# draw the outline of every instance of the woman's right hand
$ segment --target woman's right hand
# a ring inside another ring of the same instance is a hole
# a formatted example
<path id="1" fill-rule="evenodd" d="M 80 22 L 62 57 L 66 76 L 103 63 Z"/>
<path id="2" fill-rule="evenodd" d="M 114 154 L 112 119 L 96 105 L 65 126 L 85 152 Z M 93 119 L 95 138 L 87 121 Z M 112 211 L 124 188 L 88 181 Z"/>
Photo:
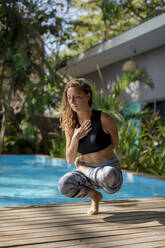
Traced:
<path id="1" fill-rule="evenodd" d="M 91 124 L 91 120 L 87 120 L 79 127 L 77 127 L 75 128 L 73 136 L 74 136 L 79 139 L 81 139 L 85 137 L 91 130 L 92 129 Z"/>

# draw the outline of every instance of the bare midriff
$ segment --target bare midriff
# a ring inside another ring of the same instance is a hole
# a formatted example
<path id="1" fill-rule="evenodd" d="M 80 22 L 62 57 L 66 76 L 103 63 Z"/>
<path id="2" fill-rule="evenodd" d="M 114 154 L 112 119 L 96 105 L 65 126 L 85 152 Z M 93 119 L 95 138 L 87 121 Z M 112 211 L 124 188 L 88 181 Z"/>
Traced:
<path id="1" fill-rule="evenodd" d="M 115 155 L 113 151 L 111 149 L 109 145 L 108 147 L 102 150 L 92 153 L 85 154 L 81 154 L 81 160 L 82 162 L 91 163 L 101 163 L 111 159 L 115 157 Z"/>

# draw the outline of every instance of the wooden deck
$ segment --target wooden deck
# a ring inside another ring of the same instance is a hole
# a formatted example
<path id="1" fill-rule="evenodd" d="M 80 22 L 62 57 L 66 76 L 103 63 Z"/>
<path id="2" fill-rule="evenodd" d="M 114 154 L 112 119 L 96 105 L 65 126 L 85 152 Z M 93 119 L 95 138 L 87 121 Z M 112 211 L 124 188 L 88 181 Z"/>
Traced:
<path id="1" fill-rule="evenodd" d="M 20 207 L 14 207 L 0 208 L 0 247 L 39 248 L 52 248 L 56 247 L 79 248 L 100 248 L 109 247 L 132 248 L 152 248 L 161 247 L 165 248 L 165 197 L 157 197 L 153 198 L 133 199 L 124 200 L 102 201 L 100 205 L 100 214 L 96 216 L 90 216 L 86 215 L 86 212 L 89 207 L 89 202 L 84 202 L 68 204 L 60 204 Z"/>

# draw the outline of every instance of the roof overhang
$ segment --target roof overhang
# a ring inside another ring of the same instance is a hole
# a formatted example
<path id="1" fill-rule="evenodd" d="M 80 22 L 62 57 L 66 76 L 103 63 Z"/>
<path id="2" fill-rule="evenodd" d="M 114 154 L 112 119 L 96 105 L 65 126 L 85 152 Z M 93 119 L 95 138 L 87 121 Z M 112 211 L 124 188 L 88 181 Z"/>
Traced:
<path id="1" fill-rule="evenodd" d="M 156 48 L 165 44 L 165 14 L 162 14 L 149 20 L 111 39 L 99 44 L 83 53 L 67 61 L 65 66 L 64 66 L 58 70 L 63 74 L 68 74 L 74 77 L 79 77 L 88 74 L 97 70 L 97 67 L 102 68 L 106 66 L 120 61 Z"/>

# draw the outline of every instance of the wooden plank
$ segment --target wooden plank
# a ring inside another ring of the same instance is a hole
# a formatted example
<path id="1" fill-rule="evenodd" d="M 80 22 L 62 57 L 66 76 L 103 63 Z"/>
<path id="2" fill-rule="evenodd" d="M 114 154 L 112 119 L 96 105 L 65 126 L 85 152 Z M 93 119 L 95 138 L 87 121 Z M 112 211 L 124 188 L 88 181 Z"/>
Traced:
<path id="1" fill-rule="evenodd" d="M 153 242 L 154 241 L 146 243 L 140 243 L 140 248 L 164 248 L 165 246 L 164 247 L 165 242 L 163 241 L 159 241 Z M 47 244 L 39 244 L 23 246 L 19 246 L 19 248 L 54 248 L 59 246 L 56 246 L 56 243 L 49 243 Z M 113 247 L 113 245 L 110 247 L 116 248 L 120 247 L 121 248 L 139 248 L 139 244 L 128 244 L 124 245 L 114 245 Z M 78 246 L 71 246 L 75 248 Z M 89 246 L 84 246 L 84 248 L 88 247 Z M 60 246 L 63 247 L 68 247 L 66 246 Z M 101 245 L 99 248 L 102 247 Z M 93 246 L 96 247 L 96 246 L 97 245 Z"/>
<path id="2" fill-rule="evenodd" d="M 154 242 L 155 241 L 147 242 L 140 243 L 140 248 L 164 248 L 165 246 L 165 242 L 163 239 L 162 241 L 158 241 Z M 29 245 L 23 246 L 19 246 L 19 248 L 53 248 L 58 247 L 56 243 L 52 242 L 54 243 L 40 244 Z M 122 245 L 124 244 L 118 245 L 117 244 L 113 246 L 113 245 L 110 247 L 116 248 L 120 247 L 121 248 L 139 248 L 139 243 L 137 244 L 130 244 Z M 88 247 L 88 244 L 87 246 L 83 246 L 83 248 Z M 58 246 L 61 247 L 69 247 L 67 246 Z M 71 247 L 75 248 L 78 246 L 73 246 Z M 99 248 L 103 246 L 101 244 L 101 246 Z M 96 247 L 96 246 L 97 245 L 93 246 Z M 109 246 L 109 243 L 108 244 Z"/>
<path id="3" fill-rule="evenodd" d="M 48 213 L 52 213 L 56 212 L 64 214 L 66 212 L 73 212 L 73 214 L 82 213 L 82 209 L 86 210 L 85 211 L 89 208 L 90 204 L 90 202 L 88 205 L 80 206 L 82 205 L 78 206 L 76 204 L 75 208 L 71 207 L 63 208 L 52 207 L 52 208 L 47 207 L 47 206 L 43 208 L 44 207 L 38 208 L 40 207 L 34 208 L 34 206 L 33 206 L 26 209 L 19 208 L 16 210 L 14 209 L 6 211 L 0 211 L 0 216 L 4 216 L 12 214 L 31 214 L 40 213 L 42 214 L 47 212 Z M 125 209 L 129 209 L 133 210 L 138 208 L 142 209 L 146 209 L 151 208 L 149 209 L 160 208 L 165 207 L 165 201 L 161 202 L 156 202 L 151 204 L 151 203 L 149 204 L 145 202 L 144 203 L 142 202 L 138 204 L 130 203 L 132 204 L 125 204 L 127 203 L 122 204 L 114 205 L 116 204 L 106 203 L 100 204 L 100 209 L 101 211 L 112 210 L 117 210 L 121 208 L 122 208 L 122 212 Z"/>
<path id="4" fill-rule="evenodd" d="M 110 229 L 106 230 L 105 227 L 101 227 L 85 228 L 77 229 L 73 227 L 68 232 L 68 229 L 62 228 L 51 229 L 47 229 L 39 230 L 41 229 L 33 230 L 29 230 L 25 232 L 24 230 L 20 231 L 18 231 L 4 232 L 0 234 L 1 240 L 1 241 L 5 241 L 17 239 L 21 239 L 23 235 L 27 238 L 36 238 L 51 236 L 56 237 L 54 236 L 58 236 L 59 239 L 62 235 L 61 239 L 66 239 L 67 236 L 78 235 L 84 235 L 84 233 L 87 233 L 88 237 L 93 236 L 93 235 L 98 237 L 99 236 L 112 236 L 128 234 L 147 233 L 151 234 L 152 233 L 156 233 L 158 234 L 165 233 L 165 227 L 163 226 L 156 226 L 158 227 L 142 228 L 131 228 L 125 229 L 127 228 L 121 229 L 123 228 L 114 229 Z"/>
<path id="5" fill-rule="evenodd" d="M 134 228 L 138 228 L 146 226 L 161 226 L 165 224 L 161 224 L 161 220 L 162 221 L 160 218 L 159 222 L 155 220 L 154 221 L 150 220 L 148 222 L 144 221 L 137 221 L 134 223 L 133 224 L 129 223 L 121 223 L 123 224 L 117 223 L 112 223 L 104 224 L 104 225 L 107 229 L 110 225 L 111 226 L 114 228 L 130 228 L 130 227 Z M 67 228 L 74 225 L 76 229 L 77 228 L 83 226 L 84 224 L 91 225 L 91 224 L 95 226 L 96 224 L 100 224 L 98 225 L 101 226 L 101 224 L 96 222 L 91 223 L 89 222 L 87 223 L 81 223 L 81 225 L 75 224 L 72 223 L 72 224 L 67 223 L 67 225 L 64 223 L 53 225 L 55 227 L 60 227 Z M 31 229 L 43 227 L 42 222 L 41 225 L 38 225 L 38 222 L 37 225 L 32 225 L 32 222 L 31 225 L 26 225 L 22 228 L 22 226 L 20 227 L 19 225 L 15 227 L 13 226 L 12 225 L 12 229 L 9 230 L 15 229 L 13 230 L 19 230 L 25 228 L 26 229 L 30 228 Z M 47 223 L 49 227 L 50 227 L 49 223 Z M 3 232 L 3 229 L 1 229 L 1 232 Z M 103 226 L 103 221 L 102 224 Z M 164 223 L 164 220 L 163 221 Z"/>
<path id="6" fill-rule="evenodd" d="M 165 242 L 164 240 L 162 241 L 156 241 L 148 242 L 140 243 L 140 248 L 164 248 L 165 246 Z M 125 247 L 125 245 L 122 245 L 122 248 L 139 248 L 139 244 L 129 244 L 128 246 L 128 243 Z"/>
<path id="7" fill-rule="evenodd" d="M 58 218 L 60 218 L 64 217 L 69 214 L 73 216 L 85 216 L 83 215 L 87 213 L 85 212 L 89 209 L 90 205 L 84 208 L 84 212 L 83 214 L 82 209 L 77 209 L 77 210 L 70 208 L 65 209 L 61 210 L 57 209 L 50 211 L 49 209 L 45 208 L 42 212 L 38 210 L 39 211 L 31 211 L 21 212 L 23 211 L 17 212 L 13 212 L 13 211 L 3 214 L 0 215 L 0 219 L 4 219 L 2 220 L 9 219 L 13 219 L 17 217 L 22 217 L 26 218 L 30 216 L 32 217 L 33 216 L 53 216 L 56 214 Z M 112 210 L 116 212 L 120 212 L 122 207 L 122 212 L 126 212 L 131 209 L 131 212 L 136 212 L 137 208 L 137 207 L 131 208 L 133 207 L 128 206 L 127 208 L 122 206 L 115 208 L 111 206 L 111 208 L 102 206 L 100 208 L 100 214 L 107 214 L 107 211 L 111 211 L 112 213 Z M 165 209 L 165 201 L 164 204 L 156 204 L 154 208 L 150 205 L 148 207 L 138 206 L 139 210 L 138 208 L 139 213 L 141 211 L 145 211 L 149 209 L 149 211 L 164 211 Z"/>
<path id="8" fill-rule="evenodd" d="M 125 247 L 129 247 L 127 246 L 130 245 L 133 247 L 138 244 L 139 245 L 135 247 L 141 248 L 141 243 L 146 248 L 146 243 L 151 242 L 149 243 L 156 242 L 161 242 L 162 240 L 162 246 L 163 244 L 165 245 L 165 241 L 162 235 L 160 238 L 160 236 L 155 238 L 153 237 L 146 237 L 142 239 L 134 239 L 130 238 L 127 240 L 117 240 L 113 241 L 109 240 L 105 241 L 103 238 L 102 242 L 99 243 L 99 242 L 92 244 L 91 245 L 89 240 L 88 239 L 89 243 L 87 242 L 84 243 L 83 240 L 80 245 L 72 246 L 69 245 L 64 247 L 70 248 L 84 248 L 84 244 L 85 245 L 89 248 L 109 248 L 114 247 L 112 248 L 121 247 L 123 248 L 123 244 Z M 53 247 L 61 247 L 57 245 Z M 164 248 L 165 246 L 163 246 L 162 247 Z M 61 246 L 63 247 L 65 246 Z M 159 247 L 158 245 L 157 247 Z M 48 248 L 50 248 L 49 246 Z"/>
<path id="9" fill-rule="evenodd" d="M 56 218 L 56 220 L 60 219 L 61 220 L 69 218 L 74 219 L 78 219 L 83 217 L 83 219 L 87 219 L 91 218 L 98 219 L 104 217 L 108 215 L 110 217 L 111 215 L 113 219 L 115 215 L 116 218 L 130 217 L 146 215 L 160 215 L 165 214 L 165 207 L 161 208 L 157 208 L 155 212 L 155 209 L 143 210 L 144 209 L 130 211 L 129 212 L 125 210 L 121 212 L 121 210 L 115 211 L 115 213 L 113 212 L 108 213 L 106 212 L 100 212 L 100 214 L 94 217 L 93 216 L 89 216 L 86 214 L 72 214 L 72 212 L 66 213 L 65 211 L 64 214 L 58 212 L 54 213 L 47 213 L 47 212 L 43 214 L 38 213 L 34 214 L 25 214 L 27 215 L 20 214 L 12 215 L 1 217 L 0 216 L 1 221 L 5 221 L 4 222 L 8 221 L 12 223 L 12 222 L 21 221 L 22 219 L 27 220 L 34 219 L 36 220 L 41 218 L 46 219 L 52 218 Z"/>
<path id="10" fill-rule="evenodd" d="M 52 216 L 57 215 L 57 217 L 61 218 L 66 216 L 71 215 L 74 217 L 79 216 L 84 216 L 86 215 L 86 211 L 88 210 L 90 206 L 87 206 L 89 207 L 83 209 L 83 211 L 76 211 L 73 209 L 67 209 L 51 211 L 46 209 L 45 210 L 44 212 L 37 211 L 33 212 L 23 212 L 11 213 L 0 216 L 1 219 L 11 218 L 12 219 L 18 217 L 26 217 L 24 218 L 31 216 Z M 98 216 L 100 216 L 102 214 L 107 214 L 112 213 L 115 211 L 116 213 L 120 213 L 121 211 L 126 213 L 131 210 L 132 214 L 133 212 L 137 212 L 137 208 L 139 213 L 144 211 L 149 212 L 147 211 L 152 211 L 156 212 L 161 211 L 161 212 L 165 211 L 165 204 L 163 205 L 157 204 L 157 207 L 153 208 L 152 206 L 147 207 L 149 208 L 144 208 L 141 206 L 139 206 L 135 208 L 129 208 L 131 207 L 125 208 L 108 208 L 100 207 L 100 211 Z"/>
<path id="11" fill-rule="evenodd" d="M 30 219 L 32 220 L 27 219 L 26 221 L 14 222 L 6 222 L 6 220 L 3 224 L 1 221 L 1 227 L 11 227 L 28 226 L 26 227 L 32 226 L 41 225 L 45 223 L 50 224 L 48 223 L 53 223 L 55 227 L 56 226 L 65 226 L 76 225 L 93 224 L 108 223 L 112 225 L 123 225 L 130 224 L 133 226 L 149 222 L 158 222 L 164 224 L 165 222 L 165 218 L 164 214 L 160 215 L 141 216 L 136 218 L 128 217 L 125 218 L 125 216 L 121 217 L 121 219 L 116 217 L 116 218 L 111 217 L 113 216 L 102 218 L 91 218 L 91 217 L 84 219 L 86 218 L 81 218 L 73 219 L 69 218 L 69 219 L 60 220 L 52 219 L 53 218 L 46 219 L 44 218 L 36 220 Z"/>
<path id="12" fill-rule="evenodd" d="M 74 227 L 77 231 L 77 229 L 81 230 L 83 228 L 88 229 L 92 227 L 95 227 L 96 229 L 99 227 L 104 227 L 104 229 L 115 230 L 132 229 L 136 228 L 140 229 L 143 228 L 160 227 L 160 229 L 163 225 L 156 221 L 149 222 L 138 224 L 139 225 L 121 224 L 116 225 L 109 223 L 94 223 L 82 224 L 78 224 L 74 225 Z M 65 229 L 69 226 L 65 226 L 57 225 L 53 223 L 45 223 L 38 224 L 38 223 L 35 225 L 29 225 L 21 226 L 23 225 L 18 226 L 14 226 L 1 229 L 1 233 L 8 232 L 16 230 L 16 231 L 27 230 L 29 231 L 36 230 L 40 229 L 40 233 L 42 230 L 43 232 L 46 231 L 47 228 L 53 228 L 53 229 L 57 228 L 57 229 L 61 228 Z"/>
<path id="13" fill-rule="evenodd" d="M 61 210 L 55 209 L 56 210 L 52 209 L 50 210 L 45 208 L 44 211 L 39 211 L 41 210 L 35 211 L 29 211 L 31 210 L 24 212 L 20 211 L 14 212 L 9 212 L 8 214 L 6 213 L 0 216 L 0 219 L 2 216 L 3 220 L 6 216 L 19 216 L 24 215 L 22 216 L 35 215 L 39 215 L 37 214 L 46 215 L 57 214 L 58 212 L 58 216 L 62 216 L 70 214 L 69 213 L 73 215 L 82 215 L 86 214 L 87 210 L 89 209 L 90 205 L 86 206 L 88 207 L 84 207 L 79 209 L 74 209 L 70 208 L 66 209 L 59 209 Z M 164 204 L 156 203 L 158 204 L 154 204 L 154 206 L 150 205 L 144 206 L 145 205 L 135 206 L 122 206 L 114 208 L 115 207 L 109 206 L 105 206 L 107 207 L 101 206 L 100 207 L 100 213 L 105 213 L 115 211 L 113 210 L 120 212 L 122 209 L 122 213 L 124 211 L 135 211 L 138 207 L 140 211 L 141 210 L 145 210 L 144 211 L 149 209 L 156 210 L 164 210 L 165 204 L 164 202 Z"/>
<path id="14" fill-rule="evenodd" d="M 124 228 L 119 226 L 117 227 L 113 227 L 109 226 L 109 228 L 105 227 L 105 225 L 100 226 L 94 225 L 84 225 L 74 228 L 70 228 L 69 233 L 82 233 L 87 230 L 88 230 L 88 233 L 93 232 L 95 233 L 100 232 L 98 233 L 104 232 L 111 231 L 111 234 L 116 235 L 120 234 L 121 233 L 131 233 L 142 232 L 146 231 L 145 232 L 164 230 L 165 227 L 161 225 L 150 226 L 137 228 L 133 228 L 129 226 L 124 226 Z M 25 234 L 40 233 L 38 234 L 44 233 L 44 235 L 48 233 L 56 234 L 61 235 L 68 234 L 68 230 L 66 228 L 60 227 L 46 227 L 48 228 L 42 227 L 44 228 L 26 229 L 13 229 L 9 230 L 7 229 L 0 233 L 0 237 L 6 238 L 10 238 L 11 236 L 18 237 L 17 235 L 21 234 Z"/>
<path id="15" fill-rule="evenodd" d="M 116 213 L 112 213 L 109 215 L 104 215 L 90 216 L 86 215 L 82 216 L 73 216 L 71 215 L 59 218 L 58 216 L 42 216 L 42 220 L 41 219 L 41 217 L 32 217 L 24 218 L 8 219 L 10 220 L 5 219 L 3 222 L 1 219 L 1 224 L 4 226 L 12 225 L 17 226 L 15 225 L 20 225 L 20 223 L 28 224 L 29 223 L 34 223 L 34 221 L 38 223 L 41 221 L 47 221 L 51 221 L 50 222 L 67 224 L 69 221 L 69 224 L 75 224 L 80 221 L 85 222 L 105 222 L 109 222 L 114 223 L 119 221 L 125 223 L 125 224 L 134 221 L 137 223 L 141 222 L 141 220 L 154 219 L 158 220 L 159 221 L 164 219 L 165 217 L 165 212 L 163 211 L 147 211 L 139 211 L 135 212 L 126 213 L 120 212 Z"/>
<path id="16" fill-rule="evenodd" d="M 44 210 L 45 212 L 45 208 L 50 209 L 64 208 L 69 209 L 67 208 L 72 207 L 72 209 L 78 209 L 85 206 L 88 207 L 90 204 L 90 202 L 76 202 L 78 203 L 73 203 L 55 204 L 35 205 L 27 206 L 9 207 L 0 208 L 0 214 L 3 210 L 3 214 L 6 212 L 10 211 L 14 211 L 18 212 L 23 211 L 34 211 L 37 209 L 41 210 L 40 211 Z M 154 201 L 156 204 L 160 202 L 165 203 L 165 197 L 155 197 L 151 198 L 147 197 L 149 198 L 142 198 L 130 199 L 114 200 L 110 200 L 102 201 L 100 205 L 103 205 L 104 207 L 107 205 L 115 207 L 122 205 L 122 206 L 133 203 L 136 204 L 147 204 L 150 202 L 154 204 L 155 206 Z"/>
<path id="17" fill-rule="evenodd" d="M 67 236 L 62 236 L 62 238 L 57 236 L 42 237 L 36 238 L 29 238 L 23 237 L 23 239 L 18 239 L 5 241 L 1 241 L 0 243 L 0 247 L 4 248 L 7 247 L 19 245 L 37 244 L 50 243 L 54 242 L 54 247 L 66 247 L 71 248 L 76 245 L 76 248 L 84 248 L 84 245 L 88 245 L 89 248 L 96 247 L 100 248 L 100 246 L 103 247 L 113 247 L 116 243 L 116 245 L 129 244 L 134 244 L 147 242 L 156 241 L 162 241 L 162 239 L 165 243 L 165 233 L 164 231 L 160 233 L 160 230 L 159 233 L 155 232 L 151 232 L 151 235 L 147 236 L 146 237 L 146 233 L 140 233 L 130 235 L 130 234 L 126 235 L 112 236 L 110 235 L 106 236 L 96 237 L 96 235 L 91 236 L 86 233 L 77 235 Z"/>

